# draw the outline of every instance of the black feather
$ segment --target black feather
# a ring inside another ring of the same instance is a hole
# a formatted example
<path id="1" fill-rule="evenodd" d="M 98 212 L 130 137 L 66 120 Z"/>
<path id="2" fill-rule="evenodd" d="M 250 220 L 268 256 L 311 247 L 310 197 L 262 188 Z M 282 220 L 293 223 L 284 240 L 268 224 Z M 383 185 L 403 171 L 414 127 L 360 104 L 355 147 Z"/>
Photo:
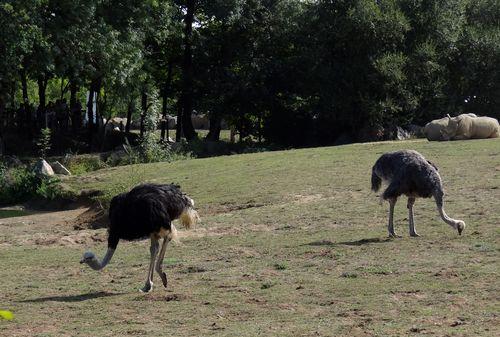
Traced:
<path id="1" fill-rule="evenodd" d="M 436 166 L 427 160 L 418 152 L 411 150 L 402 150 L 383 154 L 376 162 L 372 169 L 372 187 L 379 187 L 379 179 L 387 180 L 389 184 L 383 195 L 384 199 L 396 198 L 403 195 L 426 198 L 438 195 L 443 193 L 441 179 Z"/>
<path id="2" fill-rule="evenodd" d="M 114 197 L 111 202 L 109 212 L 110 223 L 109 230 L 108 245 L 112 248 L 116 248 L 119 239 L 132 240 L 143 239 L 154 233 L 158 233 L 162 229 L 170 230 L 172 221 L 179 218 L 184 209 L 192 206 L 189 198 L 180 190 L 180 186 L 171 184 L 166 185 L 152 184 L 144 184 L 133 188 L 130 192 L 120 194 Z"/>

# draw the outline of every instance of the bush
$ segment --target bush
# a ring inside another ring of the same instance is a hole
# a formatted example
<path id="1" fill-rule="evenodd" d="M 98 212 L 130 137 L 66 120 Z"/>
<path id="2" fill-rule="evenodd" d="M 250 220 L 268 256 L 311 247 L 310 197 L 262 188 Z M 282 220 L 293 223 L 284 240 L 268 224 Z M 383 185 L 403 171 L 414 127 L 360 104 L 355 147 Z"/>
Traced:
<path id="1" fill-rule="evenodd" d="M 85 173 L 94 171 L 108 167 L 106 163 L 101 160 L 99 156 L 93 156 L 87 155 L 77 156 L 67 155 L 64 160 L 64 164 L 69 171 L 74 175 L 80 175 Z"/>
<path id="2" fill-rule="evenodd" d="M 0 204 L 9 204 L 27 201 L 36 198 L 40 198 L 52 200 L 63 195 L 62 189 L 57 178 L 45 177 L 39 177 L 33 172 L 25 167 L 21 167 L 9 169 L 0 164 Z"/>
<path id="3" fill-rule="evenodd" d="M 48 152 L 51 148 L 51 130 L 48 128 L 45 128 L 41 129 L 41 132 L 36 144 L 38 149 L 39 156 L 42 158 L 45 158 Z"/>
<path id="4" fill-rule="evenodd" d="M 160 142 L 157 134 L 148 132 L 139 140 L 139 145 L 135 147 L 130 145 L 128 141 L 123 145 L 123 154 L 111 155 L 106 161 L 107 164 L 112 166 L 138 164 L 143 163 L 166 162 L 170 162 L 178 160 L 188 159 L 192 157 L 190 152 L 186 151 L 183 147 L 177 149 L 173 149 L 170 144 Z"/>

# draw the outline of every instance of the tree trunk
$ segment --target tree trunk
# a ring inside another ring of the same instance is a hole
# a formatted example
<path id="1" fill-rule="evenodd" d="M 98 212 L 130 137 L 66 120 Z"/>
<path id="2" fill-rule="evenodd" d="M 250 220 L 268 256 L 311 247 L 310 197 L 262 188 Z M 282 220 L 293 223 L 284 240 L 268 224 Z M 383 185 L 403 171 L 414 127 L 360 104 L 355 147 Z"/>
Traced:
<path id="1" fill-rule="evenodd" d="M 143 90 L 141 96 L 141 108 L 140 127 L 140 137 L 143 137 L 144 133 L 144 122 L 146 117 L 148 106 L 147 107 L 147 102 L 148 98 L 147 93 L 145 90 Z"/>
<path id="2" fill-rule="evenodd" d="M 26 73 L 24 69 L 21 69 L 20 72 L 22 88 L 23 106 L 24 104 L 25 109 L 28 107 L 29 103 L 28 91 L 27 86 L 27 82 Z"/>
<path id="3" fill-rule="evenodd" d="M 165 83 L 161 91 L 162 101 L 162 113 L 161 126 L 161 130 L 160 141 L 164 142 L 165 138 L 165 134 L 167 131 L 167 138 L 168 136 L 168 130 L 167 109 L 167 84 Z"/>
<path id="4" fill-rule="evenodd" d="M 184 133 L 184 135 L 188 141 L 195 139 L 198 135 L 194 129 L 191 118 L 193 107 L 193 75 L 192 52 L 192 25 L 194 20 L 195 4 L 195 0 L 187 0 L 187 10 L 184 21 L 185 21 L 184 34 L 185 32 L 184 41 L 184 53 L 182 70 L 183 76 L 183 85 L 182 98 L 181 100 L 183 109 L 182 116 L 182 126 Z"/>
<path id="5" fill-rule="evenodd" d="M 0 135 L 1 133 L 1 131 L 5 124 L 5 123 L 8 119 L 8 117 L 6 113 L 6 103 L 4 99 L 2 94 L 0 94 Z M 0 88 L 3 89 L 3 87 Z M 1 136 L 0 137 L 1 139 Z"/>
<path id="6" fill-rule="evenodd" d="M 88 141 L 90 152 L 92 149 L 92 139 L 95 132 L 94 116 L 97 116 L 97 111 L 94 112 L 93 102 L 94 96 L 98 91 L 100 79 L 96 79 L 91 82 L 89 89 L 89 95 L 87 103 L 87 107 L 88 129 Z M 97 96 L 96 98 L 96 110 L 97 110 Z"/>
<path id="7" fill-rule="evenodd" d="M 78 87 L 75 81 L 74 80 L 70 80 L 70 102 L 71 120 L 73 133 L 77 133 L 78 131 L 81 127 L 81 107 L 77 102 L 77 97 Z"/>
<path id="8" fill-rule="evenodd" d="M 64 78 L 61 78 L 60 93 L 60 99 L 62 100 L 64 96 Z"/>
<path id="9" fill-rule="evenodd" d="M 96 132 L 99 128 L 99 120 L 101 120 L 102 122 L 101 115 L 101 104 L 100 95 L 102 83 L 102 81 L 100 78 L 96 81 L 95 85 L 96 105 L 95 103 L 96 111 L 94 112 L 95 114 L 96 124 L 97 128 L 95 128 Z"/>
<path id="10" fill-rule="evenodd" d="M 39 76 L 41 77 L 38 77 L 38 85 L 39 105 L 37 111 L 37 121 L 38 127 L 43 127 L 41 126 L 47 127 L 45 119 L 46 97 L 46 90 L 47 82 L 43 76 Z"/>
<path id="11" fill-rule="evenodd" d="M 25 127 L 24 126 L 25 121 L 27 118 L 28 113 L 29 115 L 29 101 L 27 83 L 27 79 L 25 71 L 23 67 L 20 71 L 21 83 L 22 85 L 23 109 L 19 110 L 24 112 L 24 116 L 17 116 L 17 119 L 19 123 L 18 127 L 21 128 Z"/>
<path id="12" fill-rule="evenodd" d="M 132 97 L 129 101 L 127 108 L 127 120 L 125 128 L 125 132 L 128 133 L 130 132 L 131 121 L 134 108 L 134 100 L 136 100 Z"/>
<path id="13" fill-rule="evenodd" d="M 169 130 L 167 116 L 167 101 L 170 88 L 171 81 L 172 75 L 172 63 L 173 62 L 169 61 L 168 66 L 167 78 L 165 83 L 161 94 L 162 98 L 162 114 L 161 131 L 161 135 L 160 140 L 163 141 L 165 140 L 165 130 L 166 132 L 167 140 L 169 137 Z"/>
<path id="14" fill-rule="evenodd" d="M 131 100 L 130 98 L 127 108 L 127 120 L 125 128 L 125 132 L 128 133 L 130 132 L 131 121 L 133 110 L 133 101 L 134 103 L 133 97 Z"/>
<path id="15" fill-rule="evenodd" d="M 180 99 L 177 103 L 177 116 L 176 135 L 176 142 L 180 142 L 183 134 L 183 130 L 182 125 L 183 124 L 182 117 L 183 114 L 182 109 L 182 103 Z"/>
<path id="16" fill-rule="evenodd" d="M 210 117 L 210 122 L 209 131 L 205 139 L 211 141 L 216 141 L 220 140 L 220 136 L 221 126 L 222 119 L 219 113 L 213 113 Z"/>

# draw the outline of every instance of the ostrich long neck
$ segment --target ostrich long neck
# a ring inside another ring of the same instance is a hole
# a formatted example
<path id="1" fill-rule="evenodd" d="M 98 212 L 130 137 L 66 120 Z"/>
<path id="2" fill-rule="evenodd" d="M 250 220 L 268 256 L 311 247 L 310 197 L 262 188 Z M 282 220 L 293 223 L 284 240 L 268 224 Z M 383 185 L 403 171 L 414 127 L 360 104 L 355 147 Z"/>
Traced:
<path id="1" fill-rule="evenodd" d="M 454 228 L 456 228 L 457 224 L 457 220 L 450 218 L 445 212 L 442 205 L 438 205 L 438 210 L 441 217 L 445 222 Z"/>
<path id="2" fill-rule="evenodd" d="M 88 264 L 92 269 L 96 270 L 100 270 L 104 268 L 110 261 L 115 251 L 115 249 L 109 248 L 108 249 L 106 253 L 101 262 L 96 258 L 92 259 Z"/>

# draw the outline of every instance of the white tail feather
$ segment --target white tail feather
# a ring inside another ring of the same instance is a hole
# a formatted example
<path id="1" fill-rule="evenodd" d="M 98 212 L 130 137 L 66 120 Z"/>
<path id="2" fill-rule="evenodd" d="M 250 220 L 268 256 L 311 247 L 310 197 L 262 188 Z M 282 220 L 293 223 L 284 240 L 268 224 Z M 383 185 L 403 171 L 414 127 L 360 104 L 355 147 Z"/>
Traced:
<path id="1" fill-rule="evenodd" d="M 188 208 L 184 209 L 180 216 L 180 221 L 183 227 L 187 229 L 190 229 L 196 224 L 199 219 L 199 215 L 198 215 L 197 211 L 192 208 L 188 207 Z"/>

